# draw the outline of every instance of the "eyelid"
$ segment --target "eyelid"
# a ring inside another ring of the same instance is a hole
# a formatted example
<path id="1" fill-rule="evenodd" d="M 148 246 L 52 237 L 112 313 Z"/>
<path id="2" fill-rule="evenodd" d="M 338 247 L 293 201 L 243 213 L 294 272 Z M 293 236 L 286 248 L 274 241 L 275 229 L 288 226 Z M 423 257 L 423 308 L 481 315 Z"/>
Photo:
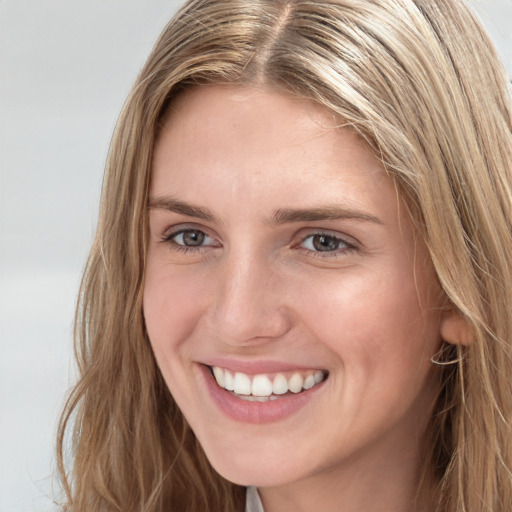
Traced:
<path id="1" fill-rule="evenodd" d="M 361 249 L 359 242 L 349 235 L 326 229 L 317 229 L 310 230 L 310 231 L 300 236 L 298 243 L 297 242 L 298 248 L 306 252 L 315 257 L 321 257 L 319 258 L 342 256 L 352 251 L 360 251 Z M 324 236 L 331 237 L 340 241 L 344 247 L 330 251 L 317 251 L 303 247 L 302 246 L 306 240 L 315 236 Z"/>
<path id="2" fill-rule="evenodd" d="M 160 237 L 162 243 L 173 244 L 175 248 L 182 248 L 182 249 L 199 251 L 211 247 L 217 247 L 221 246 L 217 236 L 208 229 L 203 226 L 191 223 L 174 225 L 166 229 Z M 188 246 L 176 243 L 173 239 L 178 235 L 188 231 L 197 231 L 205 234 L 205 236 L 213 240 L 215 244 L 192 246 Z"/>
<path id="3" fill-rule="evenodd" d="M 331 236 L 335 238 L 338 238 L 343 241 L 348 245 L 355 246 L 361 246 L 360 242 L 355 237 L 344 232 L 337 231 L 336 229 L 332 229 L 312 226 L 314 227 L 309 227 L 300 230 L 298 236 L 302 241 L 311 236 L 318 235 L 322 235 Z"/>
<path id="4" fill-rule="evenodd" d="M 204 233 L 208 236 L 212 238 L 217 238 L 217 236 L 211 233 L 211 230 L 202 225 L 197 224 L 193 222 L 186 222 L 184 223 L 174 224 L 166 228 L 162 233 L 161 238 L 168 238 L 181 232 L 188 231 L 200 231 Z"/>

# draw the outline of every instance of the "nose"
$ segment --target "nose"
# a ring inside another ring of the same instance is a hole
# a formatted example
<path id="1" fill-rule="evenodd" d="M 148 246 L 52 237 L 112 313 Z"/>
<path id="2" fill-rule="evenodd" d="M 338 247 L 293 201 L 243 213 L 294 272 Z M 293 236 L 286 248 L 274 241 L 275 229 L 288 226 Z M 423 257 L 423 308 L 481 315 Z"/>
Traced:
<path id="1" fill-rule="evenodd" d="M 290 330 L 291 320 L 286 302 L 286 285 L 282 278 L 272 268 L 270 257 L 254 254 L 237 254 L 233 252 L 224 262 L 216 279 L 217 285 L 209 313 L 209 319 L 210 327 L 222 342 L 235 346 L 260 344 L 277 339 Z"/>

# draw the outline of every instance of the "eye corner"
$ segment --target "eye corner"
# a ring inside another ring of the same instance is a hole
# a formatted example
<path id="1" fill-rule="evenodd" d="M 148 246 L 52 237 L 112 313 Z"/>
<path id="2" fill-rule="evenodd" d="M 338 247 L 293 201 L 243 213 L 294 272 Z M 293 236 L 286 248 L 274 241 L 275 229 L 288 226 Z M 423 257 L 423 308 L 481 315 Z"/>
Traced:
<path id="1" fill-rule="evenodd" d="M 336 257 L 343 256 L 352 251 L 359 250 L 359 245 L 350 237 L 327 230 L 316 230 L 302 236 L 297 245 L 301 249 L 308 252 L 315 257 Z"/>
<path id="2" fill-rule="evenodd" d="M 202 227 L 186 225 L 178 225 L 168 228 L 160 237 L 160 242 L 169 247 L 172 251 L 184 253 L 192 253 L 199 254 L 207 252 L 212 249 L 220 248 L 222 245 L 217 238 Z"/>

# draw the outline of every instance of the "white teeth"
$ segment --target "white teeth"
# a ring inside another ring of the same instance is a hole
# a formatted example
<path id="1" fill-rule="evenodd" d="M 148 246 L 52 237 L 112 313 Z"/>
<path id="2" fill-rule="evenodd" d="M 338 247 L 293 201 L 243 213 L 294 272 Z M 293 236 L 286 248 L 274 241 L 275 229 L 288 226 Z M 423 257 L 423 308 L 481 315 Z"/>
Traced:
<path id="1" fill-rule="evenodd" d="M 303 386 L 305 390 L 312 388 L 315 384 L 315 378 L 313 374 L 309 374 L 304 380 Z"/>
<path id="2" fill-rule="evenodd" d="M 234 382 L 233 377 L 231 373 L 225 370 L 224 375 L 224 386 L 221 385 L 217 379 L 217 382 L 220 387 L 224 387 L 226 390 L 233 391 L 234 389 Z"/>
<path id="3" fill-rule="evenodd" d="M 271 380 L 265 375 L 256 375 L 253 379 L 251 389 L 251 394 L 254 396 L 258 396 L 263 397 L 272 395 L 273 386 Z"/>
<path id="4" fill-rule="evenodd" d="M 295 372 L 288 378 L 282 373 L 275 374 L 273 378 L 265 374 L 250 376 L 241 372 L 236 372 L 234 375 L 229 371 L 217 366 L 213 366 L 212 371 L 217 384 L 228 391 L 232 391 L 241 398 L 253 401 L 264 401 L 277 399 L 279 395 L 283 395 L 289 392 L 296 393 L 310 389 L 324 380 L 326 376 L 326 372 L 319 370 L 315 371 Z"/>
<path id="5" fill-rule="evenodd" d="M 288 389 L 288 384 L 287 380 L 284 375 L 280 374 L 278 374 L 274 377 L 273 386 L 273 392 L 274 394 L 279 395 L 287 393 Z"/>
<path id="6" fill-rule="evenodd" d="M 224 377 L 224 373 L 225 373 L 221 368 L 217 367 L 213 367 L 213 371 L 215 378 L 217 382 L 220 387 L 224 387 L 224 381 L 225 383 Z"/>
<path id="7" fill-rule="evenodd" d="M 300 392 L 302 389 L 303 384 L 304 380 L 302 376 L 298 373 L 294 373 L 288 382 L 288 387 L 291 392 L 296 393 Z"/>
<path id="8" fill-rule="evenodd" d="M 240 395 L 237 397 L 243 400 L 254 402 L 265 402 L 274 400 L 278 399 L 278 397 L 274 395 L 266 396 L 262 396 L 244 395 Z"/>
<path id="9" fill-rule="evenodd" d="M 251 395 L 251 381 L 249 377 L 245 374 L 237 372 L 234 377 L 234 387 L 233 391 L 237 394 L 244 395 Z"/>

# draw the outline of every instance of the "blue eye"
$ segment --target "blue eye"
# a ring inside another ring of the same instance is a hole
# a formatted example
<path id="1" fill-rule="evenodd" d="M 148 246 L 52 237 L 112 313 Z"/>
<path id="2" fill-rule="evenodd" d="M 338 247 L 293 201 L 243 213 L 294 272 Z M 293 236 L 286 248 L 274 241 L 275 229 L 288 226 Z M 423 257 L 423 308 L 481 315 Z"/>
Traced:
<path id="1" fill-rule="evenodd" d="M 302 247 L 308 250 L 316 252 L 332 252 L 350 248 L 352 247 L 342 239 L 333 235 L 322 233 L 318 234 L 310 235 L 302 242 Z"/>

